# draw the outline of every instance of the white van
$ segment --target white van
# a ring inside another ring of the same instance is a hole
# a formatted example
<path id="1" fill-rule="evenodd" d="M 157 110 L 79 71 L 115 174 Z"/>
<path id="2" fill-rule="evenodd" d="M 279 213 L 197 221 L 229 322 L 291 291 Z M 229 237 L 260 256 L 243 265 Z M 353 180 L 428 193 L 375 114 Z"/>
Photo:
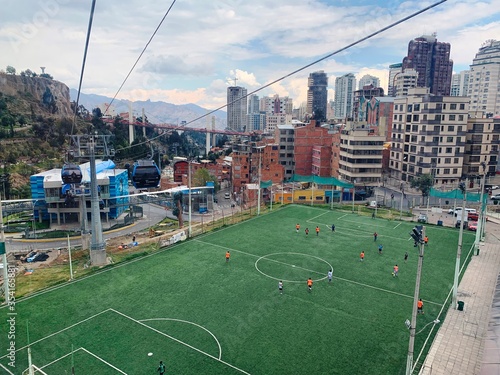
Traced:
<path id="1" fill-rule="evenodd" d="M 224 194 L 224 198 L 226 199 L 230 199 L 230 192 L 229 194 L 228 192 Z"/>
<path id="2" fill-rule="evenodd" d="M 455 211 L 455 217 L 461 217 L 462 213 L 462 208 L 457 208 Z M 477 213 L 476 209 L 470 208 L 465 208 L 466 217 L 468 213 Z"/>

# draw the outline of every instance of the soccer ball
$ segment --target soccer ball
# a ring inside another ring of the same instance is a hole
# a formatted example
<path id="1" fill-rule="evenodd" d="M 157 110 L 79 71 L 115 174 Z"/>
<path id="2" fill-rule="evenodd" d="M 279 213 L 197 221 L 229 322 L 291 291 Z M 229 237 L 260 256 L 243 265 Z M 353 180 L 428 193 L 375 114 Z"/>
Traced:
<path id="1" fill-rule="evenodd" d="M 395 276 L 394 272 L 390 273 L 393 275 L 391 276 Z"/>

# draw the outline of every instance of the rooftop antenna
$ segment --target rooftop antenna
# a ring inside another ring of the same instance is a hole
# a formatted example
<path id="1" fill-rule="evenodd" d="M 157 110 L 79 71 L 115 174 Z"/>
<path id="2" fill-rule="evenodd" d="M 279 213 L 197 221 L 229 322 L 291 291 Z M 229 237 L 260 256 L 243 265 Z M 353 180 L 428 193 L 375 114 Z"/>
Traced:
<path id="1" fill-rule="evenodd" d="M 41 71 L 42 69 L 42 74 L 45 74 L 45 71 L 46 67 L 40 67 Z"/>
<path id="2" fill-rule="evenodd" d="M 234 85 L 236 88 L 236 81 L 238 80 L 237 77 L 235 77 L 231 80 L 234 80 Z"/>

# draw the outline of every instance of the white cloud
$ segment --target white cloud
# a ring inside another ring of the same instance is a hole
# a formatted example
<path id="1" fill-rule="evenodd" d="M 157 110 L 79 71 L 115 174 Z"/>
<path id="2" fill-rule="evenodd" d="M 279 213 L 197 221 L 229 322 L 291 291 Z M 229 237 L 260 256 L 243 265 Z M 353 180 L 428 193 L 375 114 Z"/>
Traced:
<path id="1" fill-rule="evenodd" d="M 175 4 L 118 97 L 169 101 L 176 104 L 194 103 L 212 109 L 226 102 L 226 89 L 236 75 L 238 85 L 245 85 L 251 91 L 341 48 L 431 3 L 427 1 L 381 0 L 368 6 L 366 1 L 304 0 L 290 0 L 278 6 L 268 1 L 256 0 L 249 2 L 184 0 Z M 500 36 L 500 0 L 453 0 L 446 3 L 372 39 L 306 69 L 260 92 L 259 96 L 277 94 L 291 96 L 297 106 L 306 99 L 307 77 L 312 71 L 323 70 L 329 75 L 329 94 L 334 87 L 335 77 L 354 72 L 358 78 L 367 73 L 380 77 L 383 88 L 387 87 L 387 65 L 403 60 L 410 39 L 437 31 L 439 41 L 451 42 L 455 70 L 467 69 L 482 41 Z M 33 5 L 22 1 L 7 0 L 0 17 L 0 69 L 12 64 L 19 71 L 28 68 L 36 70 L 45 65 L 50 74 L 74 88 L 78 85 L 90 5 L 68 0 L 44 0 Z M 162 1 L 124 0 L 120 2 L 101 2 L 97 4 L 84 79 L 83 92 L 114 95 L 170 5 Z M 43 4 L 54 4 L 50 9 Z"/>

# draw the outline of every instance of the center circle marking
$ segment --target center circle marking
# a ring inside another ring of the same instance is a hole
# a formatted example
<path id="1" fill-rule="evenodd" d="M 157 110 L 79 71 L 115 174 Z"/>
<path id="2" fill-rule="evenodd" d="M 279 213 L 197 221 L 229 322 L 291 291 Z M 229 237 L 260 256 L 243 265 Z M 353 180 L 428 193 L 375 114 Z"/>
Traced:
<path id="1" fill-rule="evenodd" d="M 286 280 L 279 278 L 274 277 L 265 273 L 259 269 L 258 265 L 259 261 L 275 255 L 283 255 L 281 254 L 290 255 L 298 255 L 311 257 L 316 259 L 327 264 L 329 269 L 333 269 L 332 265 L 327 261 L 319 257 L 307 254 L 291 252 L 280 252 L 278 253 L 274 253 L 259 257 L 255 263 L 255 267 L 258 272 L 267 277 L 275 280 L 280 281 L 291 283 L 301 283 L 305 280 Z M 272 261 L 286 265 L 290 266 L 295 269 L 297 265 L 289 264 L 283 262 L 270 259 Z M 313 279 L 313 281 L 319 281 L 323 280 L 327 278 L 327 276 L 317 279 Z M 317 273 L 320 273 L 316 271 L 304 270 Z"/>

